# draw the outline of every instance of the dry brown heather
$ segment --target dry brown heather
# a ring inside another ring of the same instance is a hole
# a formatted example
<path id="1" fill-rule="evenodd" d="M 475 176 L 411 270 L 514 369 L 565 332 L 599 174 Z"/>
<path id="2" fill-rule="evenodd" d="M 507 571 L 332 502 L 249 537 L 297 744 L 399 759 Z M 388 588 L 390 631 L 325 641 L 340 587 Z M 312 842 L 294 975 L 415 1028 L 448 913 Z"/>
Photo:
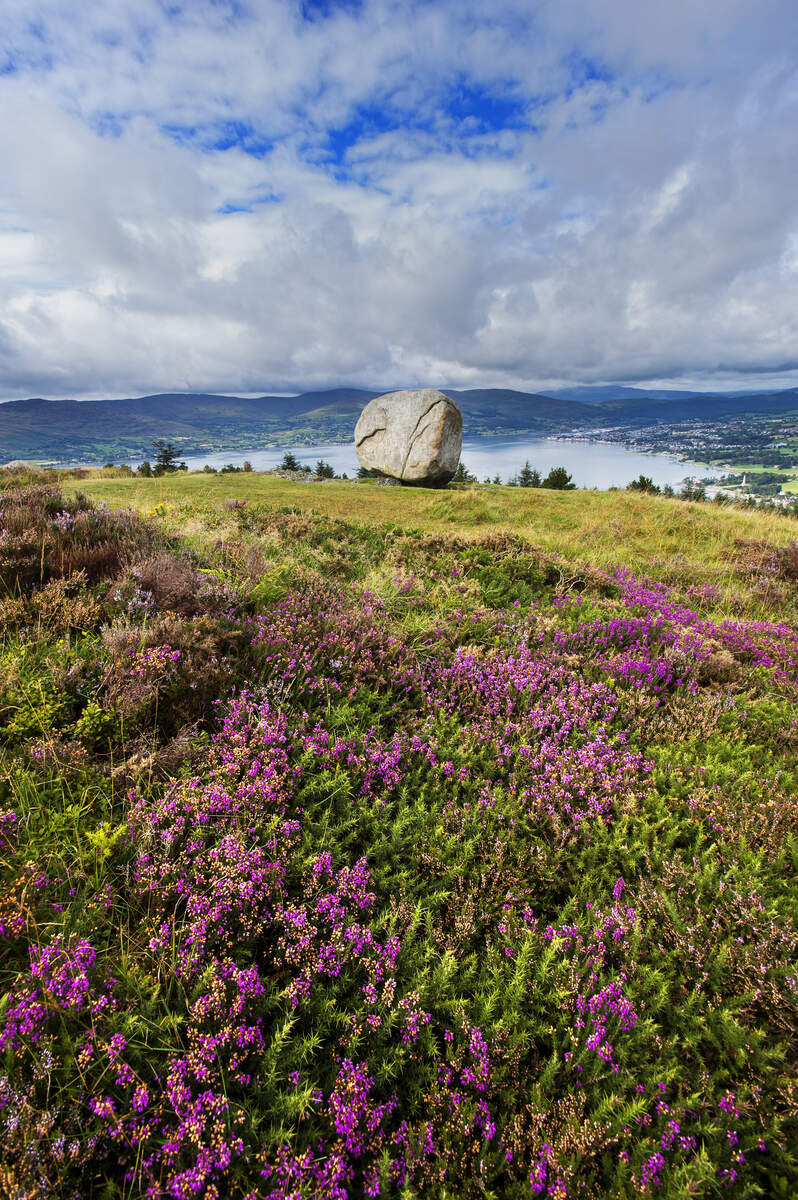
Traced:
<path id="1" fill-rule="evenodd" d="M 62 476 L 65 493 L 83 492 L 94 501 L 149 512 L 161 505 L 163 524 L 202 543 L 212 529 L 214 539 L 238 528 L 231 502 L 343 519 L 371 526 L 392 523 L 431 533 L 457 529 L 458 535 L 480 537 L 489 531 L 511 531 L 544 551 L 599 567 L 622 561 L 628 568 L 669 580 L 685 576 L 737 589 L 740 581 L 738 541 L 759 542 L 786 548 L 798 535 L 796 520 L 774 512 L 741 509 L 621 491 L 558 491 L 493 487 L 440 490 L 393 488 L 358 482 L 298 483 L 261 473 L 227 474 L 184 473 L 152 479 L 117 478 L 100 470 L 80 479 Z"/>

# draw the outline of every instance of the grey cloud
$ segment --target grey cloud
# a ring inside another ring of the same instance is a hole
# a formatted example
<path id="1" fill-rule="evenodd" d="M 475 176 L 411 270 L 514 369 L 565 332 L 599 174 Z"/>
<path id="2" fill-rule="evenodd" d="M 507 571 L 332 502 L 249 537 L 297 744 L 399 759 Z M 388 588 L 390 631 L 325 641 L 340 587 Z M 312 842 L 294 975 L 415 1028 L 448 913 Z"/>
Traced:
<path id="1" fill-rule="evenodd" d="M 793 376 L 798 335 L 798 217 L 793 180 L 798 126 L 798 75 L 784 52 L 798 19 L 788 0 L 686 2 L 653 8 L 622 0 L 574 0 L 540 7 L 504 0 L 485 19 L 475 2 L 412 5 L 380 0 L 305 26 L 291 3 L 270 3 L 238 22 L 217 5 L 197 3 L 171 22 L 149 2 L 77 10 L 58 0 L 6 5 L 16 72 L 0 78 L 0 157 L 15 166 L 0 182 L 0 395 L 128 393 L 166 388 L 256 391 L 317 384 L 435 382 L 533 387 L 568 380 L 695 380 Z M 480 132 L 451 118 L 445 100 L 456 80 L 501 88 L 526 103 L 534 127 Z M 328 161 L 327 131 L 369 104 L 415 113 L 425 125 L 364 134 L 349 150 L 343 172 Z M 244 121 L 274 148 L 263 157 L 208 147 L 229 121 Z M 38 12 L 45 42 L 25 35 L 32 8 Z M 590 79 L 585 60 L 606 71 Z M 231 203 L 253 211 L 223 214 Z"/>

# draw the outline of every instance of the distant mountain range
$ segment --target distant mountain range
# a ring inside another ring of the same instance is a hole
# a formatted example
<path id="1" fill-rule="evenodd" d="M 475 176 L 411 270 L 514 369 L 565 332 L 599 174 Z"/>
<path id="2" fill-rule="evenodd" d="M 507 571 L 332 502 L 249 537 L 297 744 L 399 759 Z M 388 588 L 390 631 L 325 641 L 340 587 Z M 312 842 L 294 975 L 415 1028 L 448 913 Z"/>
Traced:
<path id="1" fill-rule="evenodd" d="M 678 399 L 686 399 L 696 395 L 696 391 L 690 391 L 667 389 L 644 390 L 636 387 L 622 386 L 583 385 L 551 390 L 547 394 L 557 398 L 593 404 L 626 399 L 639 400 L 643 398 L 655 400 Z"/>
<path id="2" fill-rule="evenodd" d="M 160 437 L 173 442 L 183 455 L 254 450 L 269 445 L 297 445 L 349 440 L 362 407 L 381 391 L 339 387 L 292 396 L 264 396 L 253 398 L 206 394 L 167 393 L 136 398 L 83 402 L 34 398 L 0 404 L 0 463 L 20 458 L 63 465 L 109 461 L 137 461 L 152 454 L 152 442 Z M 746 414 L 781 414 L 798 410 L 798 389 L 766 393 L 696 393 L 619 388 L 570 388 L 547 395 L 503 389 L 445 390 L 463 409 L 465 436 L 528 434 L 542 436 L 618 426 L 636 427 L 657 422 L 672 423 L 695 419 L 709 420 Z"/>
<path id="3" fill-rule="evenodd" d="M 590 406 L 603 425 L 609 413 L 619 423 L 641 424 L 660 421 L 670 423 L 692 420 L 710 420 L 744 415 L 766 414 L 777 415 L 798 410 L 798 388 L 768 392 L 746 392 L 706 393 L 672 390 L 646 390 L 628 387 L 566 388 L 552 393 L 557 398 Z"/>

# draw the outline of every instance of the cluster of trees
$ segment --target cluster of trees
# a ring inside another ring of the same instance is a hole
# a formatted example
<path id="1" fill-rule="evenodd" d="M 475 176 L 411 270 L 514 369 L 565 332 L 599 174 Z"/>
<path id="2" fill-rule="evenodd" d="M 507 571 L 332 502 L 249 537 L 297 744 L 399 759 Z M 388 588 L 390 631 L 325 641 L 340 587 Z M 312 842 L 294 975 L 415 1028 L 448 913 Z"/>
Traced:
<path id="1" fill-rule="evenodd" d="M 781 492 L 783 484 L 793 477 L 788 473 L 773 471 L 760 471 L 746 475 L 746 488 L 751 494 L 759 496 L 776 496 Z M 737 482 L 742 482 L 742 475 Z"/>
<path id="2" fill-rule="evenodd" d="M 626 491 L 646 493 L 653 495 L 662 495 L 666 497 L 674 497 L 678 494 L 672 486 L 667 484 L 662 487 L 656 485 L 652 479 L 641 473 L 639 477 L 627 484 Z M 704 480 L 687 479 L 678 495 L 681 499 L 701 501 L 706 500 L 706 486 Z"/>
<path id="3" fill-rule="evenodd" d="M 178 451 L 171 442 L 167 442 L 162 438 L 152 444 L 155 451 L 154 462 L 146 460 L 139 465 L 136 473 L 147 478 L 187 470 L 186 462 L 179 460 Z M 225 473 L 252 472 L 253 468 L 251 461 L 247 460 L 240 467 L 229 462 L 218 469 L 208 464 L 203 467 L 203 472 L 208 474 Z M 337 477 L 332 465 L 320 458 L 316 463 L 313 475 L 318 479 L 348 478 L 345 473 Z M 279 465 L 281 470 L 294 471 L 304 471 L 309 469 L 288 450 Z M 110 463 L 105 466 L 114 466 Z"/>
<path id="4" fill-rule="evenodd" d="M 650 478 L 641 473 L 637 479 L 632 481 L 626 486 L 626 490 L 652 494 L 661 494 L 661 488 Z M 673 489 L 669 488 L 670 494 L 673 494 Z"/>
<path id="5" fill-rule="evenodd" d="M 277 469 L 288 471 L 307 472 L 310 468 L 298 460 L 293 452 L 287 451 Z M 330 479 L 337 478 L 333 466 L 320 458 L 316 463 L 315 468 L 312 473 L 317 479 Z M 252 464 L 247 459 L 241 467 L 231 464 L 227 464 L 219 469 L 219 473 L 249 472 L 253 470 Z M 209 473 L 216 473 L 216 469 L 206 464 L 203 470 Z M 346 478 L 345 474 L 340 478 Z"/>
<path id="6" fill-rule="evenodd" d="M 675 496 L 682 500 L 707 500 L 707 484 L 716 481 L 712 479 L 685 479 L 682 489 L 678 493 L 670 484 L 660 487 L 647 475 L 638 475 L 636 479 L 632 479 L 631 484 L 626 484 L 626 492 L 647 492 L 652 496 Z M 752 506 L 756 506 L 756 497 L 771 498 L 778 495 L 781 490 L 781 484 L 792 477 L 790 475 L 776 476 L 777 481 L 760 482 L 763 476 L 769 476 L 767 471 L 757 477 L 757 487 L 751 487 L 749 496 L 734 498 L 734 503 L 744 503 L 748 500 Z M 714 498 L 715 505 L 730 503 L 730 498 L 719 492 Z M 730 475 L 724 480 L 729 484 L 741 484 L 743 475 Z"/>
<path id="7" fill-rule="evenodd" d="M 280 469 L 285 470 L 297 471 L 305 469 L 292 452 L 286 452 L 280 465 Z"/>
<path id="8" fill-rule="evenodd" d="M 332 465 L 320 458 L 316 463 L 312 473 L 315 478 L 321 480 L 326 479 L 347 478 L 346 472 L 338 477 Z M 289 471 L 307 471 L 309 468 L 300 462 L 291 451 L 285 453 L 278 469 Z"/>
<path id="9" fill-rule="evenodd" d="M 250 461 L 246 460 L 240 467 L 231 463 L 226 464 L 217 469 L 208 464 L 204 464 L 203 473 L 229 473 L 252 472 L 253 468 Z"/>
<path id="10" fill-rule="evenodd" d="M 544 488 L 558 490 L 572 490 L 576 487 L 571 476 L 564 467 L 560 466 L 551 469 L 546 477 L 542 478 L 538 470 L 531 468 L 528 459 L 517 475 L 508 481 L 508 486 L 516 486 L 524 488 Z"/>
<path id="11" fill-rule="evenodd" d="M 571 476 L 564 467 L 556 467 L 551 469 L 544 479 L 537 469 L 533 469 L 528 459 L 519 472 L 508 480 L 507 486 L 527 488 L 545 488 L 557 490 L 572 490 L 576 487 Z M 461 460 L 451 482 L 463 484 L 474 484 L 478 482 L 476 477 L 465 465 Z M 501 485 L 502 479 L 497 473 L 493 478 L 486 477 L 483 483 L 488 484 Z"/>
<path id="12" fill-rule="evenodd" d="M 143 477 L 156 477 L 175 472 L 187 470 L 186 462 L 179 460 L 178 451 L 171 442 L 167 442 L 163 439 L 158 439 L 153 444 L 153 448 L 156 452 L 154 464 L 148 460 L 142 461 L 136 472 Z"/>

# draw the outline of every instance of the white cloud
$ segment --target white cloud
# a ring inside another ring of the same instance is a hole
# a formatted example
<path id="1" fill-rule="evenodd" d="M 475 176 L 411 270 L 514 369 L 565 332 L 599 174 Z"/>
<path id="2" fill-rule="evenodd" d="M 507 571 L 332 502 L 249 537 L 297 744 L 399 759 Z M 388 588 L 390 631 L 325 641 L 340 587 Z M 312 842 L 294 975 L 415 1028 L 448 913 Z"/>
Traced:
<path id="1" fill-rule="evenodd" d="M 784 50 L 798 31 L 798 12 L 791 0 L 676 0 L 666 8 L 624 0 L 562 0 L 556 5 L 501 0 L 489 12 L 472 0 L 372 0 L 308 24 L 288 0 L 242 9 L 198 0 L 170 19 L 153 0 L 78 7 L 59 0 L 0 0 L 9 65 L 0 77 L 0 161 L 13 166 L 0 177 L 0 396 L 135 393 L 165 389 L 255 391 L 348 382 L 389 386 L 416 382 L 535 387 L 568 380 L 669 380 L 705 385 L 798 381 L 798 213 L 793 180 L 798 126 L 798 74 Z M 336 159 L 329 132 L 349 126 L 348 145 Z"/>

